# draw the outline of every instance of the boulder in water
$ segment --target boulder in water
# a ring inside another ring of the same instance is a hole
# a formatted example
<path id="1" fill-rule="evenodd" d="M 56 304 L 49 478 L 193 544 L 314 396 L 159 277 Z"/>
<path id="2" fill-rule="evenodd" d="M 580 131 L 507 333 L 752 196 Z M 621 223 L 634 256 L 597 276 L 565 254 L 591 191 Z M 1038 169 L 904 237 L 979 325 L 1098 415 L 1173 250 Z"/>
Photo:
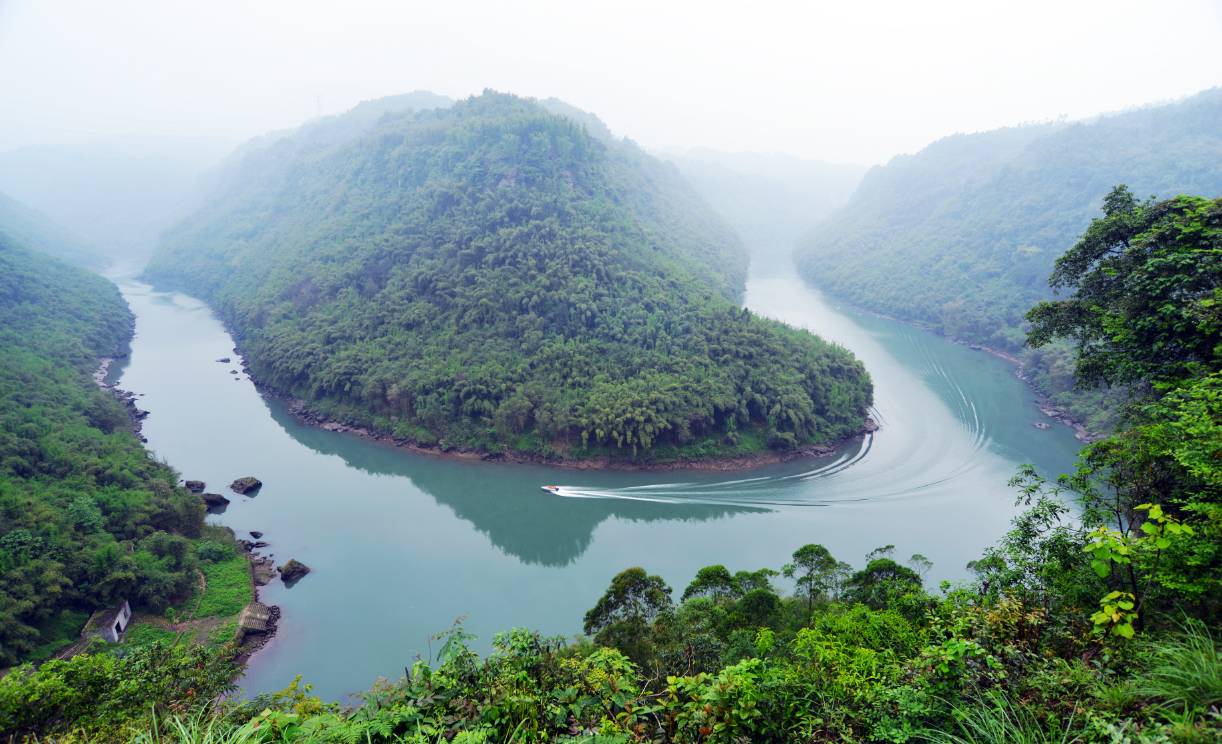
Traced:
<path id="1" fill-rule="evenodd" d="M 295 583 L 311 571 L 310 567 L 294 559 L 289 559 L 286 563 L 279 567 L 281 578 L 285 583 L 290 585 Z"/>
<path id="2" fill-rule="evenodd" d="M 230 503 L 229 499 L 220 494 L 212 493 L 202 493 L 200 495 L 205 504 L 210 508 L 216 508 L 224 506 Z"/>
<path id="3" fill-rule="evenodd" d="M 186 480 L 184 486 L 193 493 L 202 493 L 206 486 L 205 482 L 197 480 Z"/>
<path id="4" fill-rule="evenodd" d="M 236 479 L 230 487 L 234 492 L 245 495 L 248 495 L 261 488 L 263 484 L 259 479 L 249 476 Z"/>

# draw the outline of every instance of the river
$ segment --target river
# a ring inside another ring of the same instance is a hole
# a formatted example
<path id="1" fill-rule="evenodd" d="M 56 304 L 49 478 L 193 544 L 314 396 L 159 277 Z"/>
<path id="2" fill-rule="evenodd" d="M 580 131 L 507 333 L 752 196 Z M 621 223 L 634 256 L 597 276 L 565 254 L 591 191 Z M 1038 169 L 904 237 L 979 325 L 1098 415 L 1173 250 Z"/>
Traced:
<path id="1" fill-rule="evenodd" d="M 325 698 L 342 699 L 367 688 L 379 676 L 396 677 L 415 659 L 439 650 L 430 637 L 462 617 L 483 652 L 495 632 L 519 626 L 571 637 L 616 572 L 636 564 L 664 577 L 678 596 L 699 567 L 719 562 L 734 570 L 782 566 L 797 546 L 822 542 L 838 558 L 859 566 L 872 548 L 894 543 L 899 560 L 919 551 L 934 562 L 926 583 L 966 577 L 965 565 L 1005 531 L 1014 512 L 1014 494 L 1005 483 L 1026 461 L 1050 475 L 1069 470 L 1079 445 L 1065 426 L 1039 431 L 1034 396 L 1003 361 L 902 324 L 836 305 L 787 272 L 753 272 L 745 300 L 752 310 L 808 328 L 853 350 L 873 375 L 880 432 L 841 447 L 834 456 L 766 467 L 742 473 L 580 471 L 434 458 L 299 424 L 276 402 L 264 401 L 247 378 L 215 359 L 234 355 L 232 340 L 206 305 L 188 296 L 158 292 L 129 279 L 118 282 L 137 319 L 130 360 L 119 372 L 119 387 L 139 393 L 148 446 L 188 478 L 204 480 L 219 493 L 236 477 L 254 474 L 266 484 L 254 497 L 235 496 L 225 512 L 209 517 L 242 535 L 261 530 L 277 562 L 296 557 L 314 570 L 291 589 L 277 581 L 262 590 L 263 600 L 283 608 L 279 634 L 250 663 L 240 685 L 246 694 L 281 689 L 299 674 Z M 544 493 L 541 484 L 564 484 L 563 495 Z"/>

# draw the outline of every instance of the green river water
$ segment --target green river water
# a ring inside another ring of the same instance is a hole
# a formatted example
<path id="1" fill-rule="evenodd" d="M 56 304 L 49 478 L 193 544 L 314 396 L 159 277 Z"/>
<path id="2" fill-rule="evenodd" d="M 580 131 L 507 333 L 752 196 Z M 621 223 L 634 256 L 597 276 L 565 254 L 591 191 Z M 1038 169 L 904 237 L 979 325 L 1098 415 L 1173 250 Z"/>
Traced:
<path id="1" fill-rule="evenodd" d="M 1025 461 L 1051 476 L 1069 469 L 1079 446 L 1066 426 L 1040 431 L 1034 398 L 1006 362 L 897 322 L 835 305 L 788 272 L 753 272 L 745 302 L 752 310 L 809 328 L 852 349 L 873 375 L 880 432 L 842 446 L 835 455 L 738 473 L 581 471 L 522 465 L 459 461 L 424 456 L 296 423 L 280 403 L 265 401 L 246 378 L 215 359 L 234 355 L 232 339 L 205 305 L 185 295 L 161 293 L 126 279 L 119 283 L 138 320 L 130 361 L 120 370 L 119 387 L 139 393 L 149 447 L 189 478 L 205 480 L 218 493 L 237 476 L 255 475 L 266 484 L 253 498 L 237 496 L 224 513 L 210 517 L 245 538 L 250 530 L 263 531 L 277 562 L 296 557 L 314 570 L 291 589 L 275 581 L 261 596 L 284 611 L 277 636 L 251 660 L 241 684 L 247 694 L 284 688 L 298 673 L 324 697 L 340 699 L 366 688 L 379 676 L 395 677 L 416 658 L 438 651 L 430 636 L 462 617 L 484 651 L 497 631 L 519 626 L 572 636 L 615 572 L 636 564 L 663 576 L 679 595 L 700 566 L 720 562 L 732 570 L 782 566 L 795 548 L 813 542 L 825 544 L 836 557 L 860 566 L 865 552 L 892 543 L 900 560 L 917 551 L 934 561 L 928 582 L 966 577 L 965 564 L 1005 531 L 1015 506 L 1007 481 Z M 542 484 L 562 484 L 562 496 L 540 491 Z"/>

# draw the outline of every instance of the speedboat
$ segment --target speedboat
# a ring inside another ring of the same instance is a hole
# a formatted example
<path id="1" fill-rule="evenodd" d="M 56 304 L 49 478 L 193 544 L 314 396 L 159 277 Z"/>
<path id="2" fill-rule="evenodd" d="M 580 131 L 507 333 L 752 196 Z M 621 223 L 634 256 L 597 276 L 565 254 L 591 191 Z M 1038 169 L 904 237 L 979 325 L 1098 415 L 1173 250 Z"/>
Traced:
<path id="1" fill-rule="evenodd" d="M 560 492 L 560 487 L 556 485 L 545 485 L 540 488 L 545 491 L 550 493 L 557 494 Z"/>

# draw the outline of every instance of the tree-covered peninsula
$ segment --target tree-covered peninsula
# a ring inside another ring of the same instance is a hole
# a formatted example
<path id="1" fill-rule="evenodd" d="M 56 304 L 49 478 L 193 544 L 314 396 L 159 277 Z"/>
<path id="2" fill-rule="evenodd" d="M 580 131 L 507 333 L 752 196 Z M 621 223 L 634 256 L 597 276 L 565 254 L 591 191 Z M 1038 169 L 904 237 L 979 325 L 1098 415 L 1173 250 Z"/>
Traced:
<path id="1" fill-rule="evenodd" d="M 1114 185 L 1125 182 L 1136 195 L 1164 198 L 1182 193 L 1222 194 L 1222 90 L 1215 88 L 1177 103 L 1129 111 L 1082 122 L 1037 124 L 944 138 L 913 155 L 902 155 L 867 174 L 848 204 L 805 239 L 797 254 L 800 271 L 817 286 L 878 312 L 925 324 L 949 336 L 1020 356 L 1035 386 L 1097 432 L 1113 427 L 1118 409 L 1100 390 L 1074 390 L 1074 356 L 1064 344 L 1024 350 L 1024 313 L 1034 303 L 1052 297 L 1046 279 L 1057 257 L 1068 249 Z"/>
<path id="2" fill-rule="evenodd" d="M 245 148 L 204 208 L 168 233 L 146 276 L 157 284 L 201 295 L 217 309 L 238 340 L 255 379 L 283 394 L 299 398 L 324 417 L 364 426 L 424 445 L 547 458 L 610 458 L 637 462 L 731 456 L 830 442 L 861 431 L 871 396 L 870 379 L 849 351 L 739 308 L 747 258 L 737 239 L 672 168 L 584 123 L 565 107 L 491 92 L 448 106 L 432 102 L 349 122 L 341 117 Z"/>

